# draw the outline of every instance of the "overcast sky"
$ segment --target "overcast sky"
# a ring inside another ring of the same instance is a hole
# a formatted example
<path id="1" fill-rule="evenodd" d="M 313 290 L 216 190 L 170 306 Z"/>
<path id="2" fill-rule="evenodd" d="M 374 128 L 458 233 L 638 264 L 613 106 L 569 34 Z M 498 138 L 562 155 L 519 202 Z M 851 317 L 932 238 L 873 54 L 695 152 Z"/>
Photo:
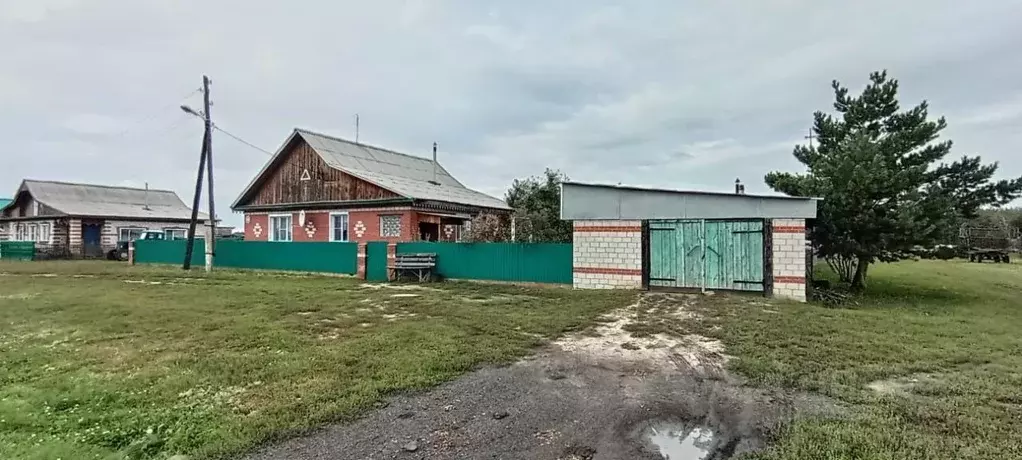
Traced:
<path id="1" fill-rule="evenodd" d="M 559 168 L 575 180 L 728 191 L 739 176 L 751 192 L 767 191 L 762 179 L 769 170 L 801 170 L 789 153 L 810 127 L 812 111 L 831 108 L 830 81 L 836 78 L 858 91 L 872 70 L 887 68 L 902 83 L 902 106 L 929 99 L 932 115 L 947 115 L 955 155 L 976 154 L 1001 163 L 1000 176 L 1022 175 L 1022 1 L 858 0 L 572 1 L 384 0 L 362 1 L 167 0 L 0 0 L 0 133 L 5 141 L 0 166 L 0 196 L 13 194 L 22 177 L 173 189 L 189 203 L 201 138 L 201 123 L 177 109 L 183 102 L 200 108 L 198 89 L 204 72 L 212 77 L 215 123 L 266 150 L 275 151 L 295 126 L 353 138 L 355 113 L 361 114 L 361 141 L 427 157 L 436 140 L 443 165 L 466 185 L 500 197 L 514 178 L 541 173 L 545 167 Z M 225 211 L 269 156 L 218 133 L 214 139 L 217 207 L 227 223 L 240 224 L 241 218 Z"/>

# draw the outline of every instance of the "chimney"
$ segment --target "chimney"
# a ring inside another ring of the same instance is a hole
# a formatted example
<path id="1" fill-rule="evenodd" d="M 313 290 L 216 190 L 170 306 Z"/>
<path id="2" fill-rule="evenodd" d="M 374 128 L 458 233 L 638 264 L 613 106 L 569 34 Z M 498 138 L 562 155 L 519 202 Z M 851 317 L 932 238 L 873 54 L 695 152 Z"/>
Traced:
<path id="1" fill-rule="evenodd" d="M 148 182 L 145 182 L 144 206 L 143 209 L 148 211 L 149 210 L 150 210 L 148 198 L 148 192 L 149 188 L 148 186 Z"/>
<path id="2" fill-rule="evenodd" d="M 743 191 L 744 187 L 741 183 L 740 178 L 736 178 L 735 183 L 735 193 L 736 195 L 743 194 Z"/>
<path id="3" fill-rule="evenodd" d="M 438 145 L 435 141 L 433 144 L 433 180 L 430 182 L 435 185 L 440 185 L 437 179 L 437 155 Z"/>

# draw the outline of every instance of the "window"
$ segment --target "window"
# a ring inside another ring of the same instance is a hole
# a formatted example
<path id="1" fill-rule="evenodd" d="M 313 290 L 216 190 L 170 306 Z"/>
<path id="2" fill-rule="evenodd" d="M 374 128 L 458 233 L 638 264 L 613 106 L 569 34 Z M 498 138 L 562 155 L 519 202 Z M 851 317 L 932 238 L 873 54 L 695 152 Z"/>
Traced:
<path id="1" fill-rule="evenodd" d="M 40 214 L 40 203 L 37 201 L 33 201 L 33 216 L 39 216 Z"/>
<path id="2" fill-rule="evenodd" d="M 123 242 L 126 241 L 133 241 L 139 238 L 146 229 L 142 228 L 130 227 L 120 227 L 118 230 L 119 237 L 119 241 Z"/>
<path id="3" fill-rule="evenodd" d="M 387 215 L 383 216 L 380 216 L 380 237 L 400 237 L 401 233 L 401 224 L 399 215 Z"/>
<path id="4" fill-rule="evenodd" d="M 39 233 L 38 238 L 36 241 L 44 243 L 49 243 L 51 236 L 51 229 L 49 223 L 43 223 L 39 225 Z"/>
<path id="5" fill-rule="evenodd" d="M 269 237 L 270 241 L 275 241 L 288 242 L 292 240 L 292 215 L 270 215 L 270 221 L 271 231 Z"/>
<path id="6" fill-rule="evenodd" d="M 17 223 L 16 238 L 17 241 L 28 241 L 28 232 L 27 225 L 23 223 Z"/>
<path id="7" fill-rule="evenodd" d="M 27 241 L 37 241 L 38 237 L 38 224 L 27 224 Z"/>
<path id="8" fill-rule="evenodd" d="M 165 228 L 164 233 L 167 240 L 187 239 L 187 229 L 177 228 Z"/>
<path id="9" fill-rule="evenodd" d="M 348 224 L 349 222 L 347 213 L 330 213 L 330 235 L 331 241 L 345 242 L 348 241 Z"/>

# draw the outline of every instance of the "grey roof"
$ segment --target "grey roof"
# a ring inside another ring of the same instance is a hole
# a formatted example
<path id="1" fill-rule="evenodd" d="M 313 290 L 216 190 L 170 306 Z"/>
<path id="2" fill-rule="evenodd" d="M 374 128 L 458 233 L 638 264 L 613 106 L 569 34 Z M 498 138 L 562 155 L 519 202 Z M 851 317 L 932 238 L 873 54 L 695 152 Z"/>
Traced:
<path id="1" fill-rule="evenodd" d="M 172 191 L 109 186 L 49 181 L 24 180 L 17 193 L 26 191 L 37 201 L 63 214 L 78 216 L 117 217 L 135 219 L 152 219 L 156 220 L 171 219 L 189 220 L 191 216 L 191 209 Z M 199 219 L 207 219 L 206 213 L 199 213 Z"/>
<path id="2" fill-rule="evenodd" d="M 816 217 L 818 199 L 798 197 L 671 190 L 568 182 L 561 185 L 561 218 L 567 220 L 606 219 L 614 220 L 679 219 L 757 219 L 794 218 L 811 219 Z"/>
<path id="3" fill-rule="evenodd" d="M 436 169 L 435 180 L 439 185 L 430 182 L 434 180 L 434 164 L 432 159 L 400 153 L 382 148 L 346 140 L 298 128 L 240 196 L 234 206 L 250 193 L 257 182 L 284 151 L 295 136 L 301 136 L 328 166 L 345 172 L 405 197 L 418 200 L 438 201 L 497 209 L 510 209 L 504 201 L 466 187 L 438 163 Z"/>

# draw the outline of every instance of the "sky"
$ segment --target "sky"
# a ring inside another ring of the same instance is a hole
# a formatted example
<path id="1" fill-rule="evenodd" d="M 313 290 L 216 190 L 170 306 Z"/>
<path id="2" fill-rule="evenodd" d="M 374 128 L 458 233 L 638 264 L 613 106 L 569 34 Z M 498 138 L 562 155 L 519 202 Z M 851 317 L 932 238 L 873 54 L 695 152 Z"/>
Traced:
<path id="1" fill-rule="evenodd" d="M 202 134 L 202 122 L 178 109 L 182 104 L 201 109 L 201 75 L 212 77 L 213 119 L 218 126 L 266 151 L 275 151 L 296 126 L 353 139 L 356 113 L 360 115 L 360 141 L 426 157 L 437 141 L 440 162 L 465 185 L 501 197 L 512 181 L 554 168 L 579 181 L 727 192 L 740 177 L 750 193 L 768 192 L 762 177 L 771 170 L 802 171 L 790 151 L 805 140 L 814 111 L 832 108 L 834 78 L 858 92 L 871 71 L 885 69 L 900 81 L 903 108 L 928 99 L 932 115 L 948 117 L 946 137 L 956 142 L 952 156 L 975 155 L 1000 163 L 999 177 L 1022 176 L 1022 0 L 945 1 L 941 0 L 858 1 L 780 0 L 501 1 L 483 0 L 266 1 L 262 0 L 0 0 L 0 133 L 6 142 L 0 154 L 0 197 L 12 195 L 23 178 L 58 180 L 171 189 L 190 204 Z M 228 208 L 270 156 L 218 132 L 214 136 L 215 197 L 219 216 L 230 225 L 242 220 Z"/>

